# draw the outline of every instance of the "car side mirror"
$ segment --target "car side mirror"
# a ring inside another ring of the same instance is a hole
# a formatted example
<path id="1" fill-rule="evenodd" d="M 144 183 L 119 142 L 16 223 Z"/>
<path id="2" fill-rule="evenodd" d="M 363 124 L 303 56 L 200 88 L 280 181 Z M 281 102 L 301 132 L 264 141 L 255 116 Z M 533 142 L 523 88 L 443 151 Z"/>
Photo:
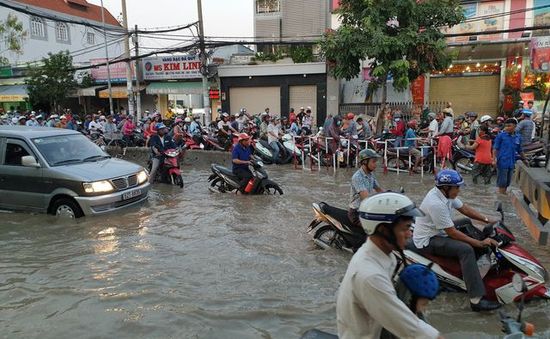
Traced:
<path id="1" fill-rule="evenodd" d="M 29 156 L 24 156 L 21 158 L 21 162 L 23 166 L 28 167 L 40 168 L 41 166 L 37 161 L 34 156 L 28 155 Z"/>

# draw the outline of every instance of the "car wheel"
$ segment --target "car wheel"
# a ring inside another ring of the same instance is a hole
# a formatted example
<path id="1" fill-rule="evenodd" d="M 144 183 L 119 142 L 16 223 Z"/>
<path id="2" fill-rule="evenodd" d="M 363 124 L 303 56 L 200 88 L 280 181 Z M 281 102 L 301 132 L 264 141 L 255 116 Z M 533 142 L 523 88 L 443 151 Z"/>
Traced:
<path id="1" fill-rule="evenodd" d="M 62 198 L 55 200 L 53 204 L 52 203 L 51 213 L 56 216 L 59 217 L 73 219 L 82 217 L 84 214 L 81 209 L 79 205 L 73 200 L 68 198 Z"/>

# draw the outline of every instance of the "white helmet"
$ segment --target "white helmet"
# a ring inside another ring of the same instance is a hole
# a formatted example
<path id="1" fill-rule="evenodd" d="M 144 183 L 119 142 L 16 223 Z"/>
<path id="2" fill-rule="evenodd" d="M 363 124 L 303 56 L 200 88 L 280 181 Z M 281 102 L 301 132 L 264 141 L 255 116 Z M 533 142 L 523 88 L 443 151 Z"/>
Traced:
<path id="1" fill-rule="evenodd" d="M 406 196 L 398 193 L 388 192 L 377 194 L 362 201 L 359 210 L 360 221 L 367 235 L 373 235 L 380 224 L 386 223 L 390 224 L 394 222 L 401 216 L 412 217 L 424 216 L 424 213 L 416 207 L 415 203 Z"/>
<path id="2" fill-rule="evenodd" d="M 489 121 L 494 119 L 491 116 L 487 115 L 483 115 L 480 119 L 480 123 L 483 123 Z"/>
<path id="3" fill-rule="evenodd" d="M 184 120 L 184 122 L 189 123 L 191 122 L 191 118 L 190 117 L 186 117 Z"/>

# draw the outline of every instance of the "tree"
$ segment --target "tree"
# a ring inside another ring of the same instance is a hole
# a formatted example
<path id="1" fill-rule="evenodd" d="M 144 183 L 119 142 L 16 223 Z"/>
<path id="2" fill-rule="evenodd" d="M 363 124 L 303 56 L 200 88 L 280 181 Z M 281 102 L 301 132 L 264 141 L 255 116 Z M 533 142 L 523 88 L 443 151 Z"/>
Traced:
<path id="1" fill-rule="evenodd" d="M 59 109 L 61 105 L 65 103 L 69 93 L 77 88 L 77 84 L 74 78 L 74 70 L 72 64 L 72 58 L 67 51 L 54 54 L 48 52 L 48 58 L 42 58 L 42 66 L 29 66 L 29 77 L 27 81 L 29 98 L 33 106 L 37 106 L 48 107 L 55 111 Z"/>
<path id="2" fill-rule="evenodd" d="M 370 74 L 374 79 L 375 84 L 382 87 L 383 91 L 381 108 L 377 115 L 377 130 L 381 131 L 383 124 L 383 114 L 387 98 L 387 79 L 390 74 L 393 78 L 393 85 L 398 91 L 408 89 L 409 83 L 421 75 L 431 71 L 446 68 L 451 62 L 451 57 L 446 50 L 446 44 L 442 28 L 455 26 L 464 19 L 464 13 L 459 0 L 386 0 L 382 1 L 368 0 L 340 0 L 340 7 L 338 11 L 342 24 L 337 30 L 326 32 L 320 44 L 329 66 L 330 72 L 337 78 L 351 79 L 359 74 L 361 61 L 366 59 L 370 66 Z"/>
<path id="3" fill-rule="evenodd" d="M 0 21 L 0 40 L 6 48 L 2 50 L 2 54 L 7 51 L 10 51 L 19 54 L 23 53 L 22 52 L 23 43 L 27 36 L 27 31 L 24 30 L 22 22 L 18 20 L 17 16 L 9 13 L 7 19 L 4 21 Z M 9 60 L 5 56 L 0 56 L 0 66 L 9 64 Z"/>

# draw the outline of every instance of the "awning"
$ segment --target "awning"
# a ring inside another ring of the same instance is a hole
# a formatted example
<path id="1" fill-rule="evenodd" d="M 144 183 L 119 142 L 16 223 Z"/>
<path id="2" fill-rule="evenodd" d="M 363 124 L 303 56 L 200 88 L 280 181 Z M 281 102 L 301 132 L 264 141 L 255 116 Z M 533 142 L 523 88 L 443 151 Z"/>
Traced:
<path id="1" fill-rule="evenodd" d="M 202 82 L 156 82 L 148 85 L 146 89 L 146 94 L 198 94 L 198 95 L 202 94 Z"/>
<path id="2" fill-rule="evenodd" d="M 112 97 L 113 98 L 118 99 L 122 99 L 127 98 L 127 87 L 125 86 L 115 86 L 111 87 Z M 99 92 L 99 98 L 108 99 L 109 97 L 109 92 L 108 88 L 104 89 Z"/>
<path id="3" fill-rule="evenodd" d="M 24 101 L 28 96 L 27 89 L 27 85 L 10 85 L 6 86 L 0 86 L 0 102 L 15 102 Z"/>

